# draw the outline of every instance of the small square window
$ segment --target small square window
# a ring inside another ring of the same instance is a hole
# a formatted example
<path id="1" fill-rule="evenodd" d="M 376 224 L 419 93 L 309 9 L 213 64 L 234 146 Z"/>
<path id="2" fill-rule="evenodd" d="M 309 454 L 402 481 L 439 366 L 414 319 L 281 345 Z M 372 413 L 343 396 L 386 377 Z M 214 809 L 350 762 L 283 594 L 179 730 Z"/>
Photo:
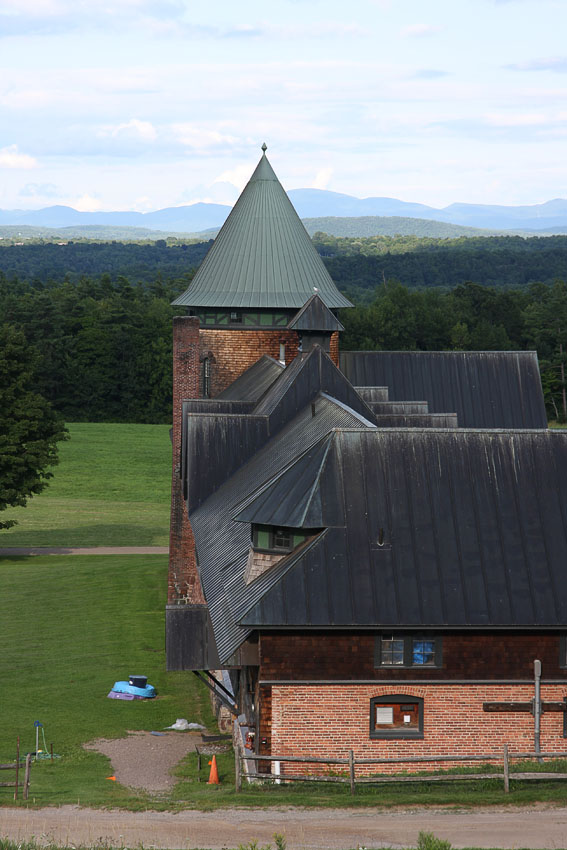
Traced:
<path id="1" fill-rule="evenodd" d="M 382 636 L 381 641 L 381 664 L 384 666 L 403 666 L 404 662 L 404 638 L 395 638 L 392 634 L 388 636 Z"/>
<path id="2" fill-rule="evenodd" d="M 435 666 L 435 639 L 414 639 L 412 641 L 412 666 Z"/>
<path id="3" fill-rule="evenodd" d="M 274 549 L 283 549 L 290 550 L 292 547 L 292 534 L 288 529 L 278 528 L 274 528 L 273 533 L 272 545 Z"/>

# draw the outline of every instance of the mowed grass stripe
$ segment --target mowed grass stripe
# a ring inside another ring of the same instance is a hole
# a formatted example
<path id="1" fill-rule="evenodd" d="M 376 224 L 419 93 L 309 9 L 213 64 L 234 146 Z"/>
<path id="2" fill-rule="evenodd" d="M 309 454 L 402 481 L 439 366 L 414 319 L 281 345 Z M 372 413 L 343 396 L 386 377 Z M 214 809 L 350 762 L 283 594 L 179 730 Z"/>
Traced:
<path id="1" fill-rule="evenodd" d="M 92 423 L 70 423 L 68 427 L 70 440 L 59 444 L 60 464 L 53 468 L 53 477 L 45 491 L 30 500 L 25 508 L 11 509 L 3 512 L 3 518 L 17 520 L 18 525 L 0 534 L 0 546 L 133 546 L 168 545 L 168 535 L 171 470 L 171 448 L 168 425 L 143 425 Z"/>

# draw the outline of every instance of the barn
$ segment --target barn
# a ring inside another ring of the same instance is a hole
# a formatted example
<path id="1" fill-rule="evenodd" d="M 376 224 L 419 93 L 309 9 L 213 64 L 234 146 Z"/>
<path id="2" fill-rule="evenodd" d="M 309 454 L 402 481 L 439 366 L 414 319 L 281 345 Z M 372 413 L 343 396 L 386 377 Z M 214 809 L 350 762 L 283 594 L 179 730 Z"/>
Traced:
<path id="1" fill-rule="evenodd" d="M 334 285 L 268 161 L 264 148 L 261 160 L 186 293 L 174 303 L 188 312 L 174 320 L 174 404 L 171 530 L 167 622 L 168 669 L 204 672 L 213 684 L 222 670 L 259 754 L 343 757 L 352 749 L 356 758 L 434 756 L 500 751 L 504 741 L 517 750 L 562 750 L 567 732 L 567 434 L 548 429 L 535 352 L 339 352 L 340 310 L 351 306 Z M 541 722 L 534 726 L 534 663 L 541 662 L 540 696 Z"/>

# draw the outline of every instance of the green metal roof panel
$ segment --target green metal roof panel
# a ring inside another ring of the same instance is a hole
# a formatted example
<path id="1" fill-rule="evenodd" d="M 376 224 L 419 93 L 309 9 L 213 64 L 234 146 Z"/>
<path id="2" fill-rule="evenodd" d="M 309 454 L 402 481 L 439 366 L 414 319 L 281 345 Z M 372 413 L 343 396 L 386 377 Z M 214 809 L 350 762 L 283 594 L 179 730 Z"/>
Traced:
<path id="1" fill-rule="evenodd" d="M 326 269 L 301 221 L 264 153 L 248 184 L 243 191 L 186 292 L 173 302 L 175 306 L 223 308 L 301 308 L 316 291 L 328 308 L 351 307 L 351 302 L 340 293 Z"/>

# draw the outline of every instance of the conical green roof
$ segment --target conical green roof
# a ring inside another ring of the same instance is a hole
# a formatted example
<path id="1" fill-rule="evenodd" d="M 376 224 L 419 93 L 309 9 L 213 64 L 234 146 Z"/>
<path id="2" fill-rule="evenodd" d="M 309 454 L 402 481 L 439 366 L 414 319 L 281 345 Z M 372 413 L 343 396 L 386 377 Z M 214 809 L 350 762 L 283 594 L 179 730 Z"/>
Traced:
<path id="1" fill-rule="evenodd" d="M 353 306 L 339 291 L 327 271 L 299 217 L 274 172 L 264 152 L 252 176 L 224 224 L 187 291 L 172 303 L 177 306 L 216 308 L 301 308 L 316 290 L 328 308 L 348 307 Z"/>

